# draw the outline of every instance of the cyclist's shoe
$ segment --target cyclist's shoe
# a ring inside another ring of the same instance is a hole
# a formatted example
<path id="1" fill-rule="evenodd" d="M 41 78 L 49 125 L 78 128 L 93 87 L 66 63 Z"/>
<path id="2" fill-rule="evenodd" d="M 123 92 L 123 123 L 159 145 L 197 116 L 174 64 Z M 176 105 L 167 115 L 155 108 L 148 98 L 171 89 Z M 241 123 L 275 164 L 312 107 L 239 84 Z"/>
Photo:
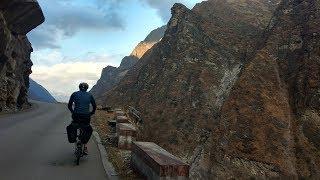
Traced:
<path id="1" fill-rule="evenodd" d="M 84 155 L 88 155 L 88 151 L 87 147 L 84 147 L 83 154 Z"/>

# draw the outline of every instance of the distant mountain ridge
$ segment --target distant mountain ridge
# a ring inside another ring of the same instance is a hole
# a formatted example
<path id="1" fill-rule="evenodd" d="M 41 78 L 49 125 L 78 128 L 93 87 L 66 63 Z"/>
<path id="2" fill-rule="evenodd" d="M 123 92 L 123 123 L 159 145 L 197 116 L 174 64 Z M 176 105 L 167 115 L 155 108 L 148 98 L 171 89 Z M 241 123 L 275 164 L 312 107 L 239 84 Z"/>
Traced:
<path id="1" fill-rule="evenodd" d="M 166 26 L 162 26 L 150 32 L 148 36 L 142 41 L 137 45 L 131 54 L 131 56 L 134 56 L 140 59 L 146 52 L 147 51 L 151 48 L 157 43 L 161 40 L 165 32 L 166 28 Z"/>
<path id="2" fill-rule="evenodd" d="M 36 82 L 30 78 L 30 85 L 28 93 L 28 97 L 33 100 L 44 102 L 52 103 L 56 103 L 57 102 L 55 98 L 41 85 Z"/>
<path id="3" fill-rule="evenodd" d="M 121 65 L 117 68 L 112 66 L 108 66 L 103 69 L 100 78 L 90 91 L 93 95 L 97 98 L 101 96 L 113 88 L 126 74 L 138 61 L 146 52 L 162 39 L 166 29 L 166 26 L 162 26 L 150 32 L 148 36 L 142 41 L 138 44 L 129 56 L 125 56 L 122 60 Z"/>

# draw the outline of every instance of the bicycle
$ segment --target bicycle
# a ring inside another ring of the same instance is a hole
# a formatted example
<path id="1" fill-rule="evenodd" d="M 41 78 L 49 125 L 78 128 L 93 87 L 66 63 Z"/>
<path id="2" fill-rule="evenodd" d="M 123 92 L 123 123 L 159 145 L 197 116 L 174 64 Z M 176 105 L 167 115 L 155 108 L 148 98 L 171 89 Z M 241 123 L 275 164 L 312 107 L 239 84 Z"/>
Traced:
<path id="1" fill-rule="evenodd" d="M 80 125 L 79 125 L 77 129 L 77 139 L 75 143 L 75 153 L 76 161 L 76 165 L 79 165 L 80 161 L 80 158 L 84 156 L 84 144 L 81 142 L 80 137 L 83 133 L 83 131 Z"/>

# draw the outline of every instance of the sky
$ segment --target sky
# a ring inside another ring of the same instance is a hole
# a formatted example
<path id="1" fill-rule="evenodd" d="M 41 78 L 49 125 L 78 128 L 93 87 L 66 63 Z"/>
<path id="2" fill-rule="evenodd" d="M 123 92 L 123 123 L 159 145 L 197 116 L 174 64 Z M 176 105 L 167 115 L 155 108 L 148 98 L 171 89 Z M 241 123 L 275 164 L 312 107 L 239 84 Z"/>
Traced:
<path id="1" fill-rule="evenodd" d="M 33 51 L 31 58 L 34 64 L 32 68 L 33 72 L 30 77 L 42 85 L 59 101 L 66 102 L 71 94 L 78 89 L 79 82 L 87 82 L 91 88 L 100 77 L 102 69 L 108 65 L 119 66 L 121 61 L 124 56 L 129 55 L 136 45 L 141 41 L 153 30 L 167 23 L 171 16 L 170 10 L 174 3 L 182 3 L 190 8 L 202 0 L 38 0 L 46 19 L 44 23 L 29 33 L 28 36 L 33 46 Z"/>

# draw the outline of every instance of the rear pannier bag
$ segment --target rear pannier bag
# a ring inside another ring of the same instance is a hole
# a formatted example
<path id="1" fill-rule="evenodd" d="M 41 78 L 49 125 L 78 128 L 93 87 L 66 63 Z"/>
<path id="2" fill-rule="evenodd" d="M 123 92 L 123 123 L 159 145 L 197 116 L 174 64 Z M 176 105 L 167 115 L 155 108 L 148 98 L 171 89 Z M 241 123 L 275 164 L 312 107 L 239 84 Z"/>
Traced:
<path id="1" fill-rule="evenodd" d="M 77 134 L 77 128 L 72 124 L 71 124 L 66 127 L 68 139 L 69 143 L 74 143 L 76 142 Z"/>

